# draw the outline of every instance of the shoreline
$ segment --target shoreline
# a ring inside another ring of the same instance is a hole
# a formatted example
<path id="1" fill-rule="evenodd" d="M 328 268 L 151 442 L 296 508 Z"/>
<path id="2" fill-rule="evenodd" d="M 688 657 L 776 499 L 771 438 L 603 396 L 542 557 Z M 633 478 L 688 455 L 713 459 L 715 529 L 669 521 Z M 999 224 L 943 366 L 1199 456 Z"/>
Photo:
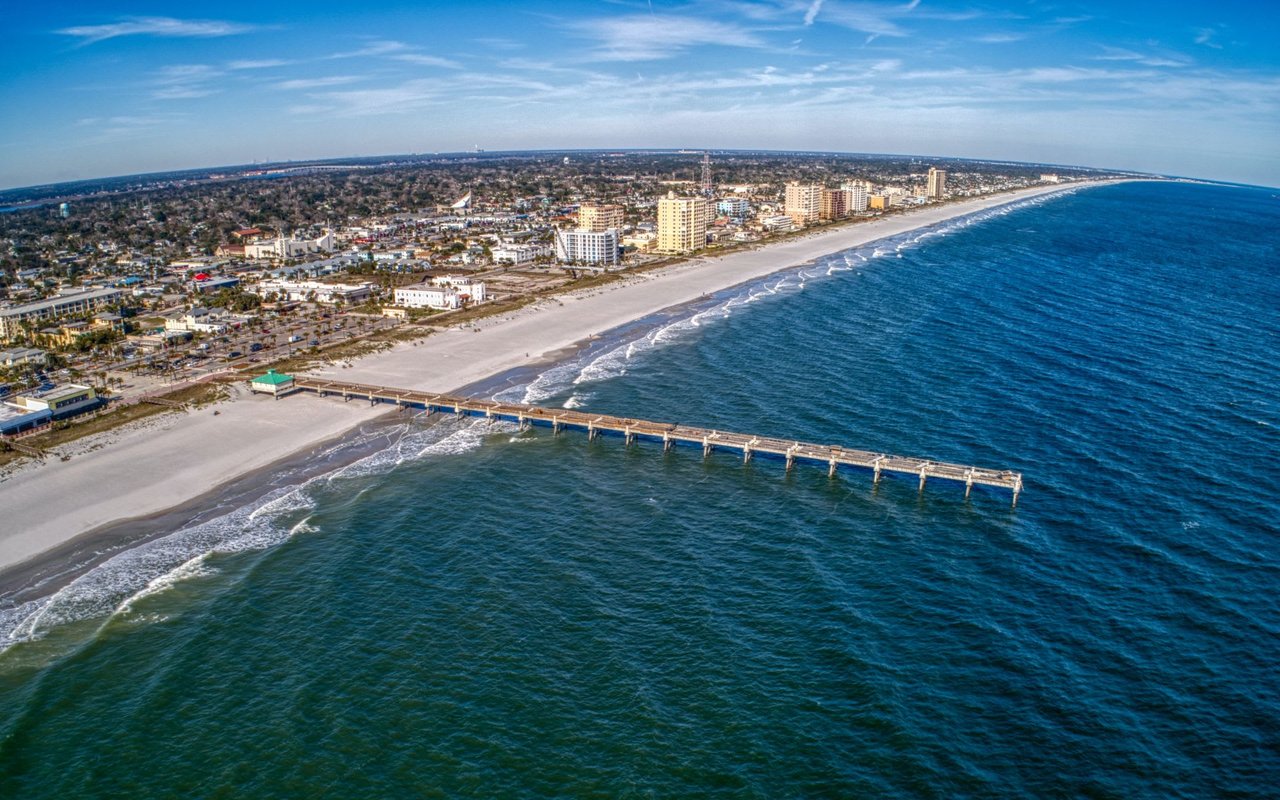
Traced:
<path id="1" fill-rule="evenodd" d="M 270 491 L 272 473 L 337 448 L 358 429 L 372 428 L 395 411 L 301 394 L 282 401 L 241 391 L 238 399 L 218 405 L 218 416 L 207 410 L 165 416 L 154 424 L 100 435 L 68 461 L 32 465 L 0 482 L 0 515 L 8 522 L 0 540 L 0 590 L 9 596 L 65 583 L 123 549 L 162 535 L 183 517 L 190 521 L 212 513 L 210 500 L 229 490 L 241 498 Z M 631 274 L 610 285 L 543 298 L 518 310 L 438 332 L 425 339 L 311 372 L 316 376 L 450 393 L 483 386 L 491 392 L 513 375 L 532 374 L 577 355 L 607 334 L 642 324 L 644 320 L 765 277 L 802 266 L 824 256 L 1032 198 L 1124 182 L 1104 181 L 1043 187 L 921 209 L 720 255 L 695 258 L 659 270 Z"/>

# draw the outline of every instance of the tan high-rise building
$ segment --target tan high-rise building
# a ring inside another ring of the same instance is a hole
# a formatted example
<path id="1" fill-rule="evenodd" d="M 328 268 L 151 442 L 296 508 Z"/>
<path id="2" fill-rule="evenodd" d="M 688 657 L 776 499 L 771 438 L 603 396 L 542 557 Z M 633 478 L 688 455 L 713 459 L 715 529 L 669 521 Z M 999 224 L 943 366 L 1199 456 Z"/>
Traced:
<path id="1" fill-rule="evenodd" d="M 619 205 L 590 203 L 585 203 L 579 206 L 578 231 L 602 232 L 610 229 L 621 230 L 623 225 L 623 210 Z"/>
<path id="2" fill-rule="evenodd" d="M 927 185 L 927 197 L 934 199 L 942 199 L 945 195 L 946 171 L 931 167 L 928 172 Z"/>
<path id="3" fill-rule="evenodd" d="M 692 198 L 678 197 L 671 191 L 666 197 L 659 199 L 657 210 L 657 249 L 662 252 L 673 253 L 683 253 L 700 249 L 705 246 L 708 220 L 708 202 L 705 198 L 697 197 Z"/>
<path id="4" fill-rule="evenodd" d="M 819 185 L 804 185 L 794 182 L 786 184 L 784 213 L 791 218 L 798 227 L 810 224 L 818 220 L 821 213 L 823 187 Z"/>

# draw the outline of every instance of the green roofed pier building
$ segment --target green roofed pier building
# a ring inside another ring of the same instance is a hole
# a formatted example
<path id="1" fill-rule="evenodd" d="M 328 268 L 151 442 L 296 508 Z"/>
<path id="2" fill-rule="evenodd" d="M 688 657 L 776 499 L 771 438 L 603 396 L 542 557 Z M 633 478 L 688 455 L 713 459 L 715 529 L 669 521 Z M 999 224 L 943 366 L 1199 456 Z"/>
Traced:
<path id="1" fill-rule="evenodd" d="M 251 391 L 256 392 L 271 394 L 277 398 L 294 390 L 294 378 L 288 375 L 277 373 L 274 369 L 270 369 L 264 374 L 252 379 L 250 383 Z"/>

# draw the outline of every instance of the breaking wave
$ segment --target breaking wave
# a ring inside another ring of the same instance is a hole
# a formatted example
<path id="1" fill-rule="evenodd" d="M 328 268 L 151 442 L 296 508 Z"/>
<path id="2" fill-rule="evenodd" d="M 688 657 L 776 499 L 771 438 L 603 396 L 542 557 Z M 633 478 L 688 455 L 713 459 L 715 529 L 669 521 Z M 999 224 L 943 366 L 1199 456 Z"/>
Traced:
<path id="1" fill-rule="evenodd" d="M 134 614 L 137 603 L 187 581 L 214 576 L 221 572 L 209 563 L 212 556 L 264 550 L 315 530 L 308 520 L 316 505 L 316 492 L 337 481 L 383 474 L 406 462 L 459 454 L 478 448 L 487 434 L 516 431 L 515 425 L 468 418 L 448 419 L 426 428 L 409 424 L 398 427 L 391 444 L 351 464 L 273 490 L 257 500 L 218 517 L 183 528 L 124 551 L 99 564 L 50 595 L 0 610 L 0 654 L 17 643 L 42 639 L 53 629 L 72 623 L 101 618 L 104 623 L 113 617 Z"/>

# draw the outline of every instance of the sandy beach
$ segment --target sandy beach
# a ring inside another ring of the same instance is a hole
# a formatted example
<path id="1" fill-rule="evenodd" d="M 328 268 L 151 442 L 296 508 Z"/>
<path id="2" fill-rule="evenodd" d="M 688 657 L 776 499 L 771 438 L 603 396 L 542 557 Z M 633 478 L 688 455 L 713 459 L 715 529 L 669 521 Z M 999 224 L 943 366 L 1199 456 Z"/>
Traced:
<path id="1" fill-rule="evenodd" d="M 155 422 L 87 439 L 71 458 L 26 466 L 0 483 L 0 573 L 104 525 L 161 512 L 205 494 L 230 481 L 332 439 L 388 411 L 384 408 L 301 395 L 278 401 L 239 390 L 236 399 L 211 408 L 163 416 Z M 833 253 L 1004 204 L 1078 187 L 1068 186 L 1043 187 L 908 212 L 717 257 L 692 260 L 662 270 L 637 274 L 605 287 L 545 299 L 508 315 L 485 319 L 469 327 L 444 330 L 423 340 L 313 373 L 346 380 L 433 391 L 452 391 L 511 369 L 553 359 L 557 353 L 595 335 L 662 310 Z"/>

